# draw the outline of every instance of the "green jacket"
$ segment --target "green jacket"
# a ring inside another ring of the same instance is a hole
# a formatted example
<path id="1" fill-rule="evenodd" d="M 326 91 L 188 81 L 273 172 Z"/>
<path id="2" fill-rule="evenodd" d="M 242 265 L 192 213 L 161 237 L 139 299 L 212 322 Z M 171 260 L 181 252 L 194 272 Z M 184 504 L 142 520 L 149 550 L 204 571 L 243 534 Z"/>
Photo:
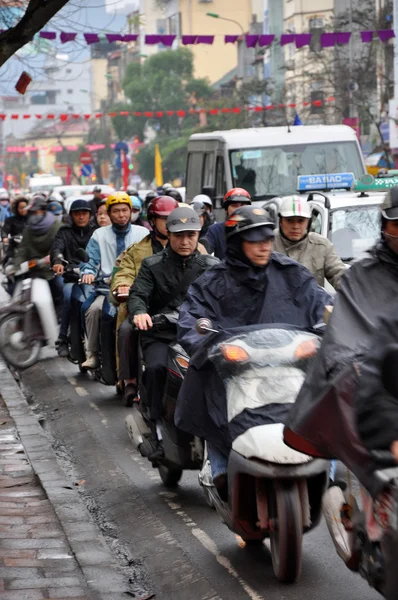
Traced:
<path id="1" fill-rule="evenodd" d="M 55 221 L 45 233 L 38 235 L 28 225 L 24 230 L 23 237 L 15 256 L 14 263 L 16 267 L 19 267 L 23 262 L 35 259 L 43 258 L 50 254 L 51 247 L 55 237 L 62 224 L 61 222 Z M 53 275 L 49 264 L 48 266 L 35 269 L 35 273 L 41 277 L 48 280 L 52 279 Z"/>

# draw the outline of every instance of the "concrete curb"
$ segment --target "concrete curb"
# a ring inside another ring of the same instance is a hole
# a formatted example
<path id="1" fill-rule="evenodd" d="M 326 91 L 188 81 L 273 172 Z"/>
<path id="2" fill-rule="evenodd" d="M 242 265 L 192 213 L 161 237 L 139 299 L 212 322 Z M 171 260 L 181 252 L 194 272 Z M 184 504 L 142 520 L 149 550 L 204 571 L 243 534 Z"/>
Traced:
<path id="1" fill-rule="evenodd" d="M 50 443 L 22 392 L 4 362 L 0 358 L 0 391 L 11 417 L 14 421 L 20 438 L 33 469 L 46 493 L 61 524 L 71 548 L 86 580 L 87 585 L 94 600 L 125 600 L 129 593 L 129 584 L 121 572 L 102 535 L 93 521 L 77 490 L 73 488 L 58 463 Z"/>

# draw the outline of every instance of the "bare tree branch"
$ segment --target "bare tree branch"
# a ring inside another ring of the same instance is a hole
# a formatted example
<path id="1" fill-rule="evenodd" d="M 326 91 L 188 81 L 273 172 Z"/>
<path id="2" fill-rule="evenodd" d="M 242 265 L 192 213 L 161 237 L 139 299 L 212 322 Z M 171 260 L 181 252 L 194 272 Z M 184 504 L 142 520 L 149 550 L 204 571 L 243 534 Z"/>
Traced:
<path id="1" fill-rule="evenodd" d="M 0 34 L 0 67 L 16 52 L 26 44 L 32 41 L 35 34 L 39 32 L 57 12 L 67 4 L 69 0 L 30 0 L 24 15 L 18 23 L 14 26 Z"/>

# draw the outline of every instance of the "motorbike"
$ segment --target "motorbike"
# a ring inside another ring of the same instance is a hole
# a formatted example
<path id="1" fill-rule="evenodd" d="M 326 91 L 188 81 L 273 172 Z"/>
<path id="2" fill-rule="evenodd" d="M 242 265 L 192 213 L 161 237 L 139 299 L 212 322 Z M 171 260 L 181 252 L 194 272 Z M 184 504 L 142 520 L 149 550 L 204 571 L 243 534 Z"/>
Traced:
<path id="1" fill-rule="evenodd" d="M 92 371 L 95 379 L 106 385 L 115 385 L 117 381 L 115 352 L 116 336 L 115 328 L 116 322 L 116 309 L 108 301 L 107 296 L 109 292 L 109 277 L 99 274 L 91 285 L 83 284 L 81 279 L 74 285 L 71 298 L 69 342 L 69 361 L 79 365 L 80 372 L 84 373 L 89 370 L 81 366 L 86 360 L 85 344 L 84 340 L 85 334 L 82 313 L 83 304 L 87 301 L 91 294 L 95 292 L 105 295 L 105 299 L 102 311 L 100 327 L 100 366 Z M 79 248 L 77 256 L 81 262 L 88 262 L 89 258 L 85 250 Z"/>
<path id="2" fill-rule="evenodd" d="M 357 572 L 376 590 L 388 600 L 396 600 L 398 596 L 398 573 L 396 567 L 396 559 L 398 552 L 398 466 L 391 452 L 384 450 L 369 451 L 363 445 L 356 431 L 355 421 L 354 394 L 347 392 L 344 396 L 344 410 L 338 410 L 338 404 L 331 408 L 338 415 L 339 427 L 342 433 L 341 439 L 348 440 L 341 445 L 344 454 L 341 458 L 347 468 L 347 481 L 328 489 L 323 498 L 323 510 L 328 529 L 338 554 L 350 570 Z M 398 346 L 387 349 L 384 361 L 383 382 L 385 389 L 394 397 L 398 399 L 398 388 L 396 376 L 396 367 L 398 363 Z M 358 476 L 361 484 L 362 503 L 357 501 L 353 490 L 351 472 Z M 376 526 L 379 533 L 377 541 L 371 530 Z"/>
<path id="3" fill-rule="evenodd" d="M 58 323 L 49 283 L 46 279 L 34 277 L 34 269 L 49 264 L 43 259 L 35 259 L 21 264 L 20 268 L 16 272 L 12 265 L 6 266 L 6 276 L 15 279 L 15 288 L 10 302 L 0 309 L 0 351 L 4 358 L 9 364 L 18 369 L 26 369 L 38 361 L 42 346 L 47 345 L 54 346 L 58 336 Z"/>
<path id="4" fill-rule="evenodd" d="M 22 240 L 23 235 L 17 235 L 13 236 L 8 236 L 8 243 L 6 244 L 0 239 L 0 249 L 1 263 L 3 267 L 4 272 L 6 273 L 6 269 L 8 265 L 12 262 L 13 257 L 16 251 Z M 14 290 L 15 281 L 13 276 L 8 276 L 6 274 L 6 278 L 3 282 L 3 286 L 6 291 L 11 296 Z"/>
<path id="5" fill-rule="evenodd" d="M 260 544 L 269 537 L 274 574 L 282 583 L 293 583 L 298 579 L 301 569 L 302 541 L 303 534 L 313 529 L 319 522 L 322 512 L 322 497 L 329 481 L 327 460 L 316 459 L 291 449 L 283 441 L 283 422 L 303 383 L 311 358 L 315 355 L 320 343 L 318 334 L 281 325 L 272 324 L 242 328 L 225 333 L 228 338 L 208 346 L 208 357 L 222 380 L 226 391 L 228 425 L 232 441 L 228 462 L 228 500 L 222 500 L 212 480 L 210 463 L 206 458 L 198 479 L 209 504 L 214 507 L 223 522 L 248 545 Z M 208 319 L 198 319 L 196 329 L 200 334 L 218 333 Z"/>
<path id="6" fill-rule="evenodd" d="M 159 425 L 164 451 L 164 456 L 153 461 L 149 459 L 153 467 L 157 468 L 164 484 L 168 487 L 173 487 L 178 484 L 184 470 L 196 470 L 202 467 L 204 455 L 203 441 L 186 433 L 177 428 L 174 423 L 174 415 L 178 394 L 183 380 L 189 365 L 189 358 L 181 346 L 173 342 L 169 347 L 167 375 L 163 400 L 164 416 Z M 157 449 L 158 437 L 155 425 L 149 415 L 145 385 L 145 367 L 143 363 L 141 351 L 139 363 L 141 367 L 139 372 L 138 383 L 139 391 L 137 401 L 133 403 L 132 412 L 125 418 L 125 424 L 129 435 L 135 447 L 143 457 L 148 457 Z M 153 330 L 160 331 L 175 329 L 178 319 L 178 312 L 163 314 L 152 316 Z"/>

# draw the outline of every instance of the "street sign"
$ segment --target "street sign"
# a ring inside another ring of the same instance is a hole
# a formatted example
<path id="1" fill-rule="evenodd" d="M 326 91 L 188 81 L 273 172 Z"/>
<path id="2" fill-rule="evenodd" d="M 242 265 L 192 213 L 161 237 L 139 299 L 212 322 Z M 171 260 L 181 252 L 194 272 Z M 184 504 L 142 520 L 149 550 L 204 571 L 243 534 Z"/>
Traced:
<path id="1" fill-rule="evenodd" d="M 86 177 L 90 176 L 92 172 L 92 168 L 90 164 L 86 164 L 81 167 L 81 175 L 85 177 Z"/>
<path id="2" fill-rule="evenodd" d="M 353 187 L 353 191 L 358 192 L 383 191 L 398 186 L 398 177 L 396 176 L 385 177 L 375 178 L 371 175 L 365 175 L 358 180 Z M 389 174 L 392 175 L 393 174 L 389 170 Z"/>
<path id="3" fill-rule="evenodd" d="M 92 163 L 93 158 L 91 153 L 86 151 L 80 154 L 79 160 L 82 164 L 87 165 Z"/>
<path id="4" fill-rule="evenodd" d="M 354 182 L 354 177 L 353 173 L 335 173 L 333 174 L 326 174 L 308 175 L 298 176 L 298 191 L 330 190 L 331 189 L 350 189 Z"/>

